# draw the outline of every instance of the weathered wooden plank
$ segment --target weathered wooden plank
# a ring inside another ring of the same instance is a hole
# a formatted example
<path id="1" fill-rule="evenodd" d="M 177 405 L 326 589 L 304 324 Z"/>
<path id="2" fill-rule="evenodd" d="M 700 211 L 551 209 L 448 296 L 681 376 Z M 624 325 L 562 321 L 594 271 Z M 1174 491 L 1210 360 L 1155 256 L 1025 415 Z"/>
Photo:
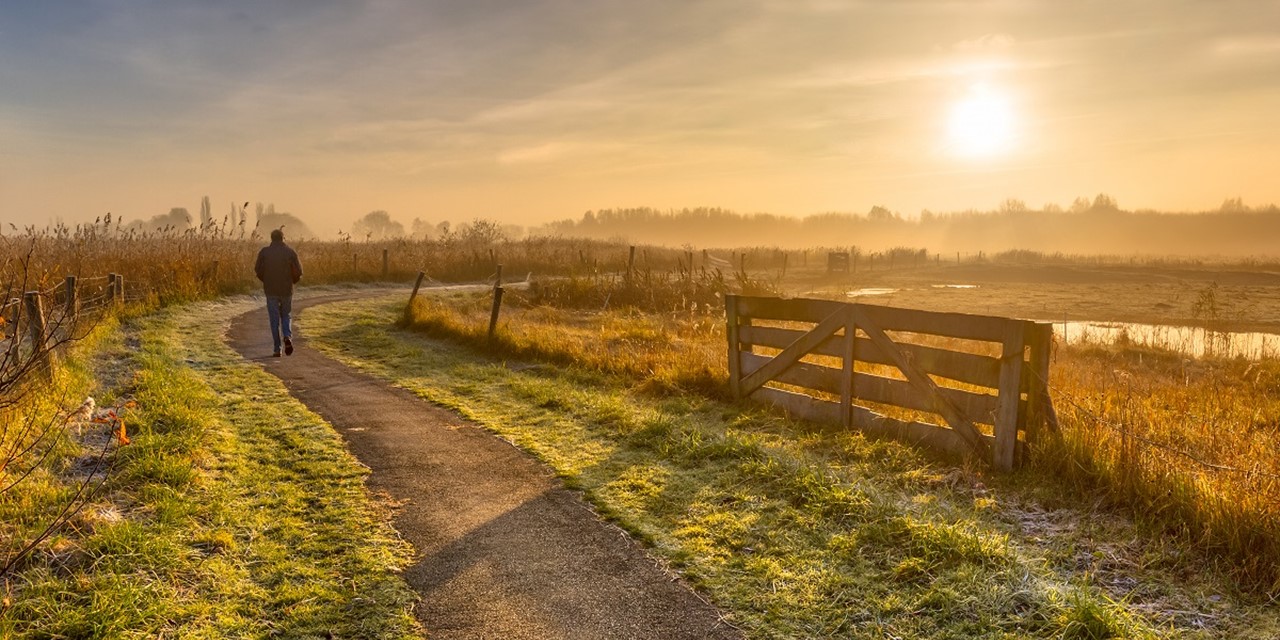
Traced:
<path id="1" fill-rule="evenodd" d="M 859 303 L 855 305 L 863 309 L 863 313 L 885 331 L 894 331 L 937 335 L 955 338 L 993 342 L 1002 342 L 1010 324 L 1024 321 L 1000 317 L 947 312 L 936 312 L 878 306 Z"/>
<path id="2" fill-rule="evenodd" d="M 923 411 L 934 411 L 932 402 L 907 381 L 856 371 L 852 376 L 853 399 L 892 405 Z M 836 395 L 843 396 L 845 391 L 843 370 L 810 363 L 798 362 L 773 379 L 778 382 Z M 939 393 L 946 397 L 973 421 L 993 424 L 997 403 L 996 396 L 949 388 L 939 387 Z M 753 354 L 743 354 L 742 359 L 743 372 L 748 374 L 757 370 L 769 361 L 770 357 Z"/>
<path id="3" fill-rule="evenodd" d="M 998 384 L 999 366 L 1000 360 L 994 357 L 899 342 L 894 342 L 897 351 L 906 355 L 909 360 L 925 373 L 966 383 L 996 389 Z M 868 338 L 859 338 L 858 352 L 861 359 L 871 363 L 896 366 L 894 358 L 887 354 Z"/>
<path id="4" fill-rule="evenodd" d="M 873 314 L 867 312 L 868 307 L 864 305 L 855 305 L 854 322 L 885 354 L 889 355 L 911 384 L 920 392 L 934 401 L 933 411 L 941 415 L 951 428 L 958 432 L 981 459 L 988 459 L 988 448 L 974 424 L 940 393 L 935 382 L 895 348 L 894 344 L 879 325 Z"/>
<path id="5" fill-rule="evenodd" d="M 750 296 L 736 296 L 736 302 L 738 315 L 748 317 L 764 319 L 798 321 L 818 323 L 844 308 L 851 305 L 847 303 L 826 300 L 806 299 L 802 298 L 786 299 Z"/>
<path id="6" fill-rule="evenodd" d="M 1001 342 L 1008 324 L 1024 321 L 1001 317 L 949 312 L 938 312 L 803 298 L 783 299 L 752 296 L 737 296 L 737 310 L 739 315 L 762 319 L 793 321 L 818 322 L 827 317 L 843 306 L 865 307 L 868 313 L 884 330 L 939 335 L 962 339 Z"/>
<path id="7" fill-rule="evenodd" d="M 952 429 L 924 422 L 899 420 L 885 416 L 869 409 L 855 406 L 852 412 L 853 427 L 873 437 L 889 438 L 955 455 L 966 455 L 972 453 L 970 446 Z M 815 399 L 807 395 L 765 387 L 753 393 L 752 398 L 783 410 L 794 417 L 820 423 L 839 424 L 841 409 L 839 403 Z M 992 443 L 995 439 L 991 436 L 981 435 L 985 442 Z M 1020 441 L 1019 450 L 1024 447 Z"/>
<path id="8" fill-rule="evenodd" d="M 749 331 L 741 331 L 740 336 L 741 344 L 781 349 L 789 345 L 808 331 L 801 329 L 792 329 L 777 327 L 752 326 Z M 812 353 L 819 355 L 825 355 L 835 357 L 841 357 L 843 352 L 843 338 L 839 336 L 834 336 L 825 340 L 814 348 Z"/>
<path id="9" fill-rule="evenodd" d="M 897 406 L 909 409 L 931 412 L 935 411 L 932 401 L 909 382 L 857 371 L 852 377 L 852 399 Z M 846 388 L 843 382 L 844 375 L 843 370 L 804 362 L 799 362 L 774 378 L 777 382 L 837 395 L 843 398 Z M 946 398 L 972 421 L 987 424 L 994 424 L 998 406 L 997 396 L 943 387 L 939 387 L 939 393 Z M 755 354 L 742 354 L 743 371 L 747 373 L 753 372 L 768 362 L 769 357 Z"/>
<path id="10" fill-rule="evenodd" d="M 842 395 L 841 384 L 842 370 L 815 364 L 803 362 L 797 362 L 772 378 L 773 381 L 836 395 Z M 756 354 L 749 354 L 743 353 L 741 357 L 743 375 L 750 375 L 769 363 L 772 357 Z"/>
<path id="11" fill-rule="evenodd" d="M 923 422 L 898 420 L 863 407 L 855 407 L 853 417 L 854 427 L 872 436 L 891 438 L 954 455 L 968 455 L 973 453 L 971 446 L 954 430 L 941 426 Z M 990 436 L 981 435 L 984 440 L 989 440 Z"/>
<path id="12" fill-rule="evenodd" d="M 781 409 L 794 416 L 811 421 L 832 424 L 841 424 L 841 408 L 838 403 L 820 400 L 807 395 L 793 392 L 765 387 L 753 391 L 752 398 L 759 400 Z"/>
<path id="13" fill-rule="evenodd" d="M 993 465 L 997 470 L 1006 471 L 1013 469 L 1019 422 L 1022 372 L 1026 339 L 1025 322 L 1009 325 L 1002 347 L 1001 369 L 998 406 L 994 428 L 995 446 L 993 453 Z"/>
<path id="14" fill-rule="evenodd" d="M 742 366 L 739 318 L 737 310 L 738 306 L 736 300 L 738 296 L 729 294 L 726 298 L 726 316 L 728 351 L 729 385 L 734 398 L 739 400 L 742 396 L 741 387 Z"/>
<path id="15" fill-rule="evenodd" d="M 743 377 L 739 386 L 741 395 L 748 395 L 796 363 L 815 346 L 845 326 L 850 320 L 851 308 L 846 307 L 838 309 L 829 317 L 818 323 L 816 327 L 784 349 L 767 363 L 750 374 Z"/>
<path id="16" fill-rule="evenodd" d="M 899 342 L 895 342 L 899 350 L 907 353 L 909 358 L 926 373 L 966 383 L 995 389 L 998 385 L 1000 360 L 994 357 Z M 739 334 L 740 343 L 781 349 L 805 333 L 800 330 L 774 327 L 753 326 L 749 328 L 742 327 Z M 884 354 L 867 338 L 859 337 L 854 348 L 860 360 L 876 364 L 893 365 L 893 360 Z M 837 357 L 844 357 L 843 337 L 835 336 L 824 341 L 814 348 L 813 354 Z"/>
<path id="17" fill-rule="evenodd" d="M 934 404 L 929 397 L 922 394 L 910 382 L 858 372 L 854 377 L 855 399 L 922 411 L 935 411 Z M 998 399 L 995 395 L 980 394 L 962 390 L 938 387 L 938 393 L 955 407 L 971 421 L 977 423 L 993 424 L 997 413 Z"/>

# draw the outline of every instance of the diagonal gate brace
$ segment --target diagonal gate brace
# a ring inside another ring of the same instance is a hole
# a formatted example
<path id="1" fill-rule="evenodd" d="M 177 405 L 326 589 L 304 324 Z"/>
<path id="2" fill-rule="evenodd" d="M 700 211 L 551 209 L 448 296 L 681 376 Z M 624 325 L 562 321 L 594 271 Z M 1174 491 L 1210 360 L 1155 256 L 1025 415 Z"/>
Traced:
<path id="1" fill-rule="evenodd" d="M 935 410 L 982 460 L 991 461 L 991 456 L 987 446 L 973 422 L 948 399 L 940 393 L 939 387 L 928 375 L 914 364 L 894 343 L 874 320 L 862 305 L 852 305 L 854 309 L 854 324 L 864 332 L 876 347 L 891 360 L 916 390 L 931 400 Z"/>
<path id="2" fill-rule="evenodd" d="M 790 344 L 771 360 L 750 374 L 744 377 L 740 384 L 740 396 L 746 397 L 772 379 L 797 363 L 803 357 L 848 324 L 852 316 L 852 306 L 840 309 L 819 323 L 811 330 Z"/>

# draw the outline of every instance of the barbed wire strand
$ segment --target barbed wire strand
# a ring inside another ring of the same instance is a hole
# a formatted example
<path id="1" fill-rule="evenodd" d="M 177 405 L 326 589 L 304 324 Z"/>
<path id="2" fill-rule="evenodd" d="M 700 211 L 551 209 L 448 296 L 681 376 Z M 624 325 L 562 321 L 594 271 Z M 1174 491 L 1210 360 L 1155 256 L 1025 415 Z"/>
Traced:
<path id="1" fill-rule="evenodd" d="M 1082 413 L 1098 424 L 1106 427 L 1117 433 L 1133 438 L 1149 446 L 1187 459 L 1209 470 L 1218 472 L 1243 474 L 1249 476 L 1259 476 L 1272 479 L 1280 480 L 1280 474 L 1273 473 L 1256 469 L 1243 469 L 1236 467 L 1209 462 L 1192 453 L 1156 441 L 1139 434 L 1121 424 L 1112 421 L 1103 417 L 1076 401 L 1072 395 L 1049 384 L 1037 371 L 1033 373 L 1053 394 L 1052 399 L 1063 399 L 1078 412 Z"/>

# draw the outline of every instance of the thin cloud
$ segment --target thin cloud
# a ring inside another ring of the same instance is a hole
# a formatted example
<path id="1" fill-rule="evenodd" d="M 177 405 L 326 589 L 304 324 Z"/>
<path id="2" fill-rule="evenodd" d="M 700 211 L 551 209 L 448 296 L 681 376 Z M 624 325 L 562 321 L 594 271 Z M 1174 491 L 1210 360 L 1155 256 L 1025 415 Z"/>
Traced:
<path id="1" fill-rule="evenodd" d="M 495 157 L 498 163 L 504 165 L 517 165 L 546 163 L 561 159 L 581 149 L 581 145 L 557 141 L 526 147 L 515 148 L 502 151 Z"/>
<path id="2" fill-rule="evenodd" d="M 968 53 L 981 52 L 1003 51 L 1012 48 L 1017 42 L 1013 36 L 1001 33 L 999 34 L 986 34 L 974 39 L 964 40 L 953 44 L 951 48 L 956 51 Z"/>
<path id="3" fill-rule="evenodd" d="M 1239 37 L 1220 40 L 1212 47 L 1215 53 L 1225 56 L 1256 56 L 1280 54 L 1280 36 L 1268 36 L 1266 37 Z"/>

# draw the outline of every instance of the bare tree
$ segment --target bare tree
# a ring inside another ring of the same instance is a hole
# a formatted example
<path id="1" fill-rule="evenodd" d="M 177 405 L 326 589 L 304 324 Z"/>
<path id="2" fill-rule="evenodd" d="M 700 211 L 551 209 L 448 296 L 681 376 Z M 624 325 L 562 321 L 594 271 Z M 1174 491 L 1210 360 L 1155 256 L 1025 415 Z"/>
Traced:
<path id="1" fill-rule="evenodd" d="M 42 299 L 52 300 L 57 287 L 47 291 L 28 291 L 36 286 L 32 272 L 33 244 L 21 258 L 7 258 L 1 266 L 6 294 L 2 308 L 4 349 L 0 361 L 0 497 L 7 497 L 23 490 L 36 471 L 44 466 L 77 418 L 74 412 L 40 412 L 33 409 L 33 391 L 47 383 L 53 364 L 53 354 L 68 344 L 84 338 L 93 328 L 92 309 L 76 310 L 73 305 L 43 307 Z M 106 461 L 111 442 L 107 440 L 76 481 L 75 490 L 39 526 L 10 538 L 7 548 L 0 549 L 0 578 L 7 576 L 22 560 L 75 516 L 103 484 L 109 471 Z M 66 406 L 68 398 L 57 398 L 57 406 Z M 91 414 L 93 405 L 86 403 Z"/>

